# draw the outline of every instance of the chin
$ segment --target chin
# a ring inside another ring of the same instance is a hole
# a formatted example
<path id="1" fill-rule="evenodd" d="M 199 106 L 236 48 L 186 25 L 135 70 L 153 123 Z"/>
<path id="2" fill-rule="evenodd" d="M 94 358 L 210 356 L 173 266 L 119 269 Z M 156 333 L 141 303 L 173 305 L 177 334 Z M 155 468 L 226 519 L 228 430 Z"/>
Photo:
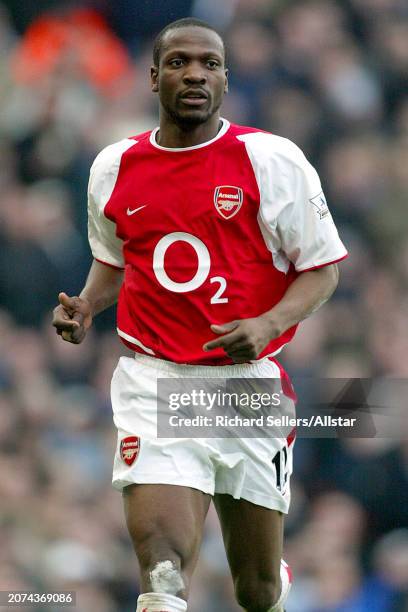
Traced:
<path id="1" fill-rule="evenodd" d="M 172 111 L 171 112 L 169 108 L 167 111 L 170 116 L 176 124 L 180 127 L 192 127 L 200 125 L 207 122 L 213 115 L 217 110 L 193 109 L 187 109 Z"/>
<path id="2" fill-rule="evenodd" d="M 199 125 L 207 122 L 211 118 L 212 114 L 201 112 L 193 111 L 195 112 L 189 112 L 178 115 L 178 123 L 182 125 L 190 126 Z"/>

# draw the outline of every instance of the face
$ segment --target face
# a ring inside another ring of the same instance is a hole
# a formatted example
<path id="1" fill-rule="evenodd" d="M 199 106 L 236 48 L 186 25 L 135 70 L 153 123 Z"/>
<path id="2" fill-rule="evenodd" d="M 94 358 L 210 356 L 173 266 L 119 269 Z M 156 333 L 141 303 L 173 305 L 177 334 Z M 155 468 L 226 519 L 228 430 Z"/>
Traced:
<path id="1" fill-rule="evenodd" d="M 227 71 L 224 64 L 224 51 L 221 39 L 215 32 L 200 27 L 190 26 L 169 31 L 164 37 L 159 67 L 155 66 L 151 68 L 152 91 L 158 92 L 162 109 L 172 121 L 181 126 L 192 126 L 206 123 L 220 108 L 224 94 L 227 90 Z"/>

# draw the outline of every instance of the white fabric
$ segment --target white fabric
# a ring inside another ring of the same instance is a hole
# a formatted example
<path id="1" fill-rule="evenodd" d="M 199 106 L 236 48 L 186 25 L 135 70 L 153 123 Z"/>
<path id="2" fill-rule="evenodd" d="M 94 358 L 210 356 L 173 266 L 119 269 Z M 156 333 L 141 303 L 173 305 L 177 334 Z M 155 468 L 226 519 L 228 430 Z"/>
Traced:
<path id="1" fill-rule="evenodd" d="M 227 119 L 221 118 L 222 127 L 216 135 L 215 137 L 205 142 L 200 144 L 187 147 L 166 147 L 162 146 L 157 143 L 157 135 L 160 128 L 156 127 L 150 134 L 150 142 L 155 148 L 172 153 L 183 152 L 199 149 L 206 147 L 210 145 L 224 136 L 230 127 L 230 123 Z"/>
<path id="2" fill-rule="evenodd" d="M 129 342 L 139 347 L 143 350 L 150 355 L 155 355 L 154 351 L 150 348 L 146 346 L 138 339 L 133 336 L 131 336 L 127 334 L 118 328 L 117 327 L 117 332 L 119 336 L 120 336 Z"/>
<path id="3" fill-rule="evenodd" d="M 326 203 L 318 174 L 299 148 L 290 140 L 267 133 L 257 132 L 236 137 L 245 143 L 248 155 L 253 167 L 261 198 L 258 220 L 265 242 L 272 255 L 275 267 L 286 273 L 291 261 L 298 272 L 330 263 L 345 256 L 347 252 L 341 241 Z"/>
<path id="4" fill-rule="evenodd" d="M 104 210 L 113 192 L 118 175 L 122 154 L 137 142 L 130 139 L 125 139 L 108 146 L 99 153 L 91 167 L 88 188 L 88 233 L 89 241 L 94 258 L 116 267 L 123 268 L 124 264 L 122 252 L 122 241 L 116 236 L 116 225 L 104 215 Z"/>
<path id="5" fill-rule="evenodd" d="M 139 596 L 137 604 L 136 612 L 186 612 L 187 608 L 187 603 L 182 599 L 168 594 L 156 593 L 146 593 Z"/>
<path id="6" fill-rule="evenodd" d="M 268 438 L 157 438 L 157 379 L 163 378 L 279 378 L 279 369 L 275 363 L 267 359 L 250 364 L 223 366 L 202 366 L 180 365 L 151 357 L 137 354 L 135 358 L 121 357 L 113 376 L 111 390 L 114 423 L 119 431 L 113 471 L 113 486 L 119 490 L 132 483 L 169 484 L 191 487 L 212 495 L 219 493 L 231 494 L 236 500 L 241 498 L 265 507 L 287 513 L 290 505 L 290 476 L 292 472 L 293 443 L 287 448 L 286 437 Z M 140 448 L 137 457 L 130 466 L 121 458 L 120 442 L 130 436 L 140 436 Z M 287 478 L 283 491 L 278 490 L 275 469 L 271 459 L 285 447 L 287 455 L 286 470 Z"/>

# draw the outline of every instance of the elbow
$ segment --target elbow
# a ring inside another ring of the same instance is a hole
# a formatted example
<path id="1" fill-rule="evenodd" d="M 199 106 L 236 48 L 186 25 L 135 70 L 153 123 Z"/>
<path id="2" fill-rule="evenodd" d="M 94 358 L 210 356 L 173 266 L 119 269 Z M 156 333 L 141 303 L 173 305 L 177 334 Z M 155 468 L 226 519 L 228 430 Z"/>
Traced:
<path id="1" fill-rule="evenodd" d="M 339 279 L 339 272 L 337 264 L 331 264 L 312 272 L 312 273 L 320 278 L 320 284 L 322 291 L 324 294 L 324 301 L 328 300 L 334 292 L 338 285 Z"/>
<path id="2" fill-rule="evenodd" d="M 333 287 L 333 291 L 337 288 L 339 281 L 339 269 L 337 264 L 333 264 L 330 266 L 332 269 L 332 277 Z"/>
<path id="3" fill-rule="evenodd" d="M 327 282 L 328 296 L 329 297 L 333 294 L 337 287 L 339 282 L 339 270 L 337 264 L 334 264 L 327 266 L 325 270 L 327 278 Z"/>

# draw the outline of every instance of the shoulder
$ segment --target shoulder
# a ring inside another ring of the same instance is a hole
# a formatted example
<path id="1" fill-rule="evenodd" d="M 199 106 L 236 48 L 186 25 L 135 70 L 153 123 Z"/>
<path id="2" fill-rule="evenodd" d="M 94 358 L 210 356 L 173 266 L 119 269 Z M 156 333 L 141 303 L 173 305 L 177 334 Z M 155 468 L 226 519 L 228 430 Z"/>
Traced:
<path id="1" fill-rule="evenodd" d="M 105 175 L 115 171 L 118 167 L 122 156 L 125 151 L 137 144 L 137 137 L 133 137 L 131 138 L 126 138 L 107 146 L 98 153 L 92 164 L 90 172 L 92 180 L 100 179 Z"/>
<path id="2" fill-rule="evenodd" d="M 269 164 L 278 165 L 280 169 L 297 167 L 302 169 L 310 165 L 302 150 L 292 141 L 288 139 L 268 132 L 240 126 L 235 126 L 240 129 L 237 130 L 235 135 L 238 140 L 244 143 L 253 162 L 262 165 L 266 163 Z"/>
<path id="3" fill-rule="evenodd" d="M 136 145 L 138 141 L 132 138 L 125 138 L 102 149 L 95 159 L 91 167 L 88 188 L 88 199 L 89 205 L 94 205 L 102 213 L 106 204 L 115 187 L 119 172 L 123 153 Z"/>

